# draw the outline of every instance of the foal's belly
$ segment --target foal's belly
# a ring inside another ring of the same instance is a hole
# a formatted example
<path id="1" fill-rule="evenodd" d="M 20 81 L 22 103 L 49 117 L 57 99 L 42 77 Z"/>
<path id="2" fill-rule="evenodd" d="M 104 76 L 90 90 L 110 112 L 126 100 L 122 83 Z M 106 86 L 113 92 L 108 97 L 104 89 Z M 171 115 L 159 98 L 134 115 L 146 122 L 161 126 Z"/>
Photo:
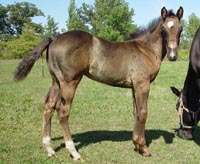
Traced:
<path id="1" fill-rule="evenodd" d="M 96 64 L 94 63 L 90 65 L 88 73 L 85 75 L 92 79 L 99 82 L 109 85 L 118 87 L 131 88 L 132 86 L 131 80 L 129 76 L 128 78 L 128 74 L 125 70 L 124 72 L 124 68 L 119 67 L 116 65 L 117 66 L 108 65 L 108 63 L 104 63 L 99 64 L 101 63 Z"/>

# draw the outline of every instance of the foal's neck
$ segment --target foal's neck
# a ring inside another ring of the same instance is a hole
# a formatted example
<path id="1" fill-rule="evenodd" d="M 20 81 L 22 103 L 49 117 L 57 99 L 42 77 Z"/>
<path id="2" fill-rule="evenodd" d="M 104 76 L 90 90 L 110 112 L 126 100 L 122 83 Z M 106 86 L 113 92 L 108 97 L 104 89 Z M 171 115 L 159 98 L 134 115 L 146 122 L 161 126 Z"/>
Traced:
<path id="1" fill-rule="evenodd" d="M 160 60 L 161 61 L 163 60 L 166 54 L 166 48 L 164 44 L 163 39 L 161 35 L 162 23 L 162 19 L 153 29 L 149 31 L 149 39 L 151 43 L 152 48 L 155 54 Z"/>

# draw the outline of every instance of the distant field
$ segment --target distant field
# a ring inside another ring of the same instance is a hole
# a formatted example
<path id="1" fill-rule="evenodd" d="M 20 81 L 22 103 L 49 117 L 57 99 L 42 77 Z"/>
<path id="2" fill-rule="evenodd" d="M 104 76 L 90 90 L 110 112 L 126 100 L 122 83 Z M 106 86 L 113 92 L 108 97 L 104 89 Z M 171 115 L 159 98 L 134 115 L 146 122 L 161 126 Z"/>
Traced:
<path id="1" fill-rule="evenodd" d="M 148 119 L 146 125 L 146 134 L 147 144 L 153 156 L 149 158 L 144 157 L 133 151 L 132 136 L 133 120 L 132 97 L 131 90 L 111 87 L 92 81 L 85 77 L 78 87 L 72 108 L 70 119 L 70 126 L 74 141 L 86 164 L 200 164 L 200 127 L 196 128 L 194 141 L 186 141 L 177 137 L 173 130 L 179 127 L 179 119 L 175 110 L 176 98 L 171 92 L 170 86 L 182 87 L 186 74 L 188 63 L 184 61 L 170 62 L 164 61 L 158 76 L 156 80 L 152 83 L 148 104 Z M 45 78 L 42 77 L 42 66 L 41 61 L 37 62 L 27 79 L 16 84 L 13 80 L 13 73 L 19 62 L 18 60 L 0 60 L 0 164 L 42 164 L 61 163 L 65 164 L 76 163 L 69 157 L 69 153 L 65 149 L 60 126 L 58 123 L 56 112 L 53 118 L 52 143 L 58 157 L 57 159 L 51 159 L 47 158 L 47 153 L 42 144 L 42 110 L 41 103 L 43 98 L 46 94 L 51 82 L 46 66 L 45 69 Z"/>

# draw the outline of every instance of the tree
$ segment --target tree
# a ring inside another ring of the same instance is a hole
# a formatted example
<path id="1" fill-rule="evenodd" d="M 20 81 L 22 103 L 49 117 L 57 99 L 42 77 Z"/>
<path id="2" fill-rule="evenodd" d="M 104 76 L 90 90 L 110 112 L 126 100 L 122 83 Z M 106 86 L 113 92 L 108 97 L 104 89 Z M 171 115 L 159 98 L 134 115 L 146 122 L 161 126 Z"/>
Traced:
<path id="1" fill-rule="evenodd" d="M 11 24 L 9 23 L 8 22 L 8 9 L 5 7 L 1 5 L 0 6 L 0 34 L 12 34 L 10 35 L 14 34 L 14 30 L 11 28 Z"/>
<path id="2" fill-rule="evenodd" d="M 49 38 L 55 36 L 59 34 L 58 29 L 58 23 L 55 23 L 54 18 L 53 18 L 50 16 L 48 16 L 47 19 L 47 24 L 44 28 L 44 33 L 45 31 L 44 38 Z"/>
<path id="3" fill-rule="evenodd" d="M 75 0 L 70 0 L 70 4 L 68 10 L 68 14 L 69 18 L 67 22 L 66 21 L 67 25 L 67 28 L 69 31 L 74 30 L 81 30 L 88 31 L 88 27 L 86 25 L 85 19 L 82 19 L 81 14 L 81 9 L 77 9 L 76 5 L 75 4 Z"/>
<path id="4" fill-rule="evenodd" d="M 200 20 L 193 12 L 189 17 L 189 19 L 187 27 L 185 30 L 186 32 L 186 37 L 188 38 L 188 42 L 191 43 L 192 43 L 192 42 L 194 35 L 199 27 L 200 27 Z"/>
<path id="5" fill-rule="evenodd" d="M 184 29 L 181 34 L 180 41 L 180 48 L 183 49 L 187 49 L 188 45 L 188 43 L 186 35 L 185 30 L 187 27 L 187 21 L 183 19 L 182 18 L 181 22 L 183 29 Z"/>
<path id="6" fill-rule="evenodd" d="M 193 12 L 190 16 L 189 14 L 188 21 L 188 22 L 184 20 L 182 22 L 184 28 L 181 38 L 181 48 L 186 49 L 190 49 L 190 46 L 192 42 L 194 36 L 197 30 L 200 26 L 200 18 L 198 18 Z"/>
<path id="7" fill-rule="evenodd" d="M 130 33 L 134 31 L 136 27 L 137 26 L 133 24 L 132 20 L 132 16 L 134 16 L 134 10 L 132 9 L 129 10 L 128 4 L 123 0 L 96 0 L 94 7 L 91 7 L 89 16 L 92 27 L 92 32 L 93 34 L 106 39 L 114 41 L 119 41 L 123 40 L 128 37 Z M 91 12 L 94 11 L 93 13 Z"/>
<path id="8" fill-rule="evenodd" d="M 69 14 L 68 28 L 69 30 L 80 29 L 90 32 L 96 36 L 109 40 L 114 41 L 119 41 L 123 40 L 127 38 L 131 32 L 135 31 L 136 27 L 136 25 L 134 25 L 132 20 L 132 16 L 134 16 L 134 10 L 132 9 L 129 10 L 128 4 L 123 0 L 96 0 L 94 4 L 95 5 L 89 5 L 85 3 L 84 2 L 78 10 L 75 5 L 75 0 L 71 0 L 71 3 L 69 9 L 68 8 Z"/>
<path id="9" fill-rule="evenodd" d="M 30 24 L 39 31 L 36 32 L 41 32 L 42 30 L 42 26 L 38 24 L 32 22 L 31 18 L 37 16 L 44 16 L 44 13 L 40 10 L 33 4 L 26 2 L 20 2 L 22 3 L 17 3 L 9 5 L 8 5 L 5 7 L 4 8 L 1 4 L 0 7 L 0 34 L 6 34 L 14 36 L 17 36 L 21 34 L 22 33 L 22 29 L 25 24 Z"/>

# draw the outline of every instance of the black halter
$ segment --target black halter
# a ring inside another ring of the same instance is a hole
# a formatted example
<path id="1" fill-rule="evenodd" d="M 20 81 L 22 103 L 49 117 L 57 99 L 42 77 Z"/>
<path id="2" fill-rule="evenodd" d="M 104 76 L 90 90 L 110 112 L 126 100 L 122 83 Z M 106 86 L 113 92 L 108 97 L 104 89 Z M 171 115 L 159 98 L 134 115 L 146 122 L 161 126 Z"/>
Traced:
<path id="1" fill-rule="evenodd" d="M 198 122 L 198 118 L 197 118 L 199 111 L 200 113 L 200 108 L 195 112 L 191 111 L 187 108 L 184 106 L 182 98 L 182 93 L 180 99 L 180 104 L 178 108 L 178 113 L 180 117 L 180 124 L 182 128 L 189 129 L 194 129 L 196 126 Z M 183 111 L 188 112 L 186 113 L 191 113 L 192 115 L 193 120 L 195 120 L 195 122 L 193 126 L 184 125 L 183 120 Z"/>

